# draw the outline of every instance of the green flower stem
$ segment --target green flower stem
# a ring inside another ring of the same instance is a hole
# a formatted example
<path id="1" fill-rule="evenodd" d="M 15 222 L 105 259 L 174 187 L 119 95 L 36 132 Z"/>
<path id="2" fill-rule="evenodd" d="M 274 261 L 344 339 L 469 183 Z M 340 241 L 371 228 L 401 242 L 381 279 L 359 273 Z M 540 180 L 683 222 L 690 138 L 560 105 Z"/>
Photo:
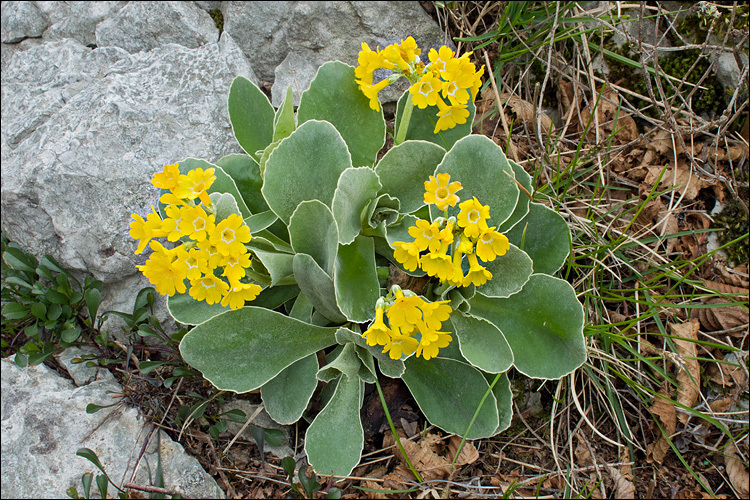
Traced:
<path id="1" fill-rule="evenodd" d="M 459 446 L 451 463 L 451 468 L 454 465 L 461 451 L 466 440 L 466 436 L 469 432 L 473 425 L 486 399 L 489 395 L 494 387 L 501 377 L 502 373 L 498 373 L 493 381 L 485 393 L 478 406 Z"/>
<path id="2" fill-rule="evenodd" d="M 395 145 L 399 145 L 405 141 L 406 135 L 408 129 L 414 106 L 412 101 L 412 97 L 411 93 L 407 91 L 407 100 L 405 104 L 401 119 L 397 133 L 394 143 Z"/>
<path id="3" fill-rule="evenodd" d="M 391 418 L 379 381 L 378 381 L 376 377 L 375 382 L 383 408 L 391 430 L 394 436 L 396 442 L 407 464 L 414 475 L 418 482 L 422 483 L 423 481 L 421 477 L 411 463 L 404 449 Z"/>
<path id="4" fill-rule="evenodd" d="M 435 289 L 434 294 L 438 297 L 439 297 L 452 286 L 447 282 L 440 282 L 439 286 Z"/>

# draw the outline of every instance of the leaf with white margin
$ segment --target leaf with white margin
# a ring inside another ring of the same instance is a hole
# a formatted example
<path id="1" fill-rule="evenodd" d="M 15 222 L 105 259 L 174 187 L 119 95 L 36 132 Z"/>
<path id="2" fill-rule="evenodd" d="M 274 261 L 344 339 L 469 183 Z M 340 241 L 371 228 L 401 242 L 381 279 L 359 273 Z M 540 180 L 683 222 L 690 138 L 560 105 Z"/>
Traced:
<path id="1" fill-rule="evenodd" d="M 405 361 L 406 369 L 402 378 L 430 423 L 448 432 L 464 436 L 477 409 L 489 386 L 481 371 L 466 363 L 453 359 L 438 357 L 426 360 L 420 357 L 412 356 Z M 492 436 L 499 423 L 497 405 L 494 395 L 490 392 L 466 438 L 471 439 L 478 439 Z"/>
<path id="2" fill-rule="evenodd" d="M 269 210 L 268 206 L 263 197 L 261 191 L 261 187 L 263 182 L 258 163 L 250 156 L 243 154 L 230 154 L 219 159 L 215 164 L 222 168 L 233 180 L 241 196 L 251 213 L 256 214 Z"/>
<path id="3" fill-rule="evenodd" d="M 337 255 L 339 238 L 337 225 L 333 214 L 328 206 L 318 200 L 309 200 L 299 204 L 291 216 L 288 228 L 292 247 L 296 253 L 302 253 L 310 255 L 327 274 L 332 275 L 334 263 Z"/>
<path id="4" fill-rule="evenodd" d="M 510 382 L 506 373 L 502 373 L 500 378 L 492 389 L 493 394 L 495 395 L 499 417 L 499 424 L 495 432 L 496 435 L 510 427 L 513 415 L 512 394 Z M 492 374 L 485 374 L 485 376 L 490 386 L 496 375 Z"/>
<path id="5" fill-rule="evenodd" d="M 243 393 L 259 388 L 296 361 L 336 343 L 335 338 L 336 328 L 319 327 L 305 323 L 268 309 L 248 306 L 237 310 L 226 312 L 212 318 L 189 331 L 181 341 L 180 351 L 185 362 L 200 371 L 217 389 Z"/>
<path id="6" fill-rule="evenodd" d="M 381 187 L 378 175 L 370 167 L 352 167 L 347 169 L 341 174 L 332 202 L 332 211 L 338 227 L 338 242 L 345 245 L 351 244 L 363 228 L 363 213 L 370 203 L 376 196 Z"/>
<path id="7" fill-rule="evenodd" d="M 336 303 L 336 295 L 333 280 L 317 263 L 310 255 L 297 253 L 294 257 L 293 264 L 295 278 L 300 288 L 314 306 L 319 313 L 335 323 L 342 323 L 346 321 L 346 317 L 341 312 Z"/>
<path id="8" fill-rule="evenodd" d="M 521 190 L 515 209 L 509 218 L 499 226 L 498 232 L 503 233 L 510 229 L 528 213 L 530 201 L 529 195 Z M 527 190 L 529 194 L 533 193 L 532 179 L 526 171 L 519 165 L 508 158 L 508 161 L 515 175 L 515 179 Z"/>
<path id="9" fill-rule="evenodd" d="M 306 432 L 305 449 L 309 462 L 319 475 L 327 475 L 348 476 L 359 463 L 364 445 L 364 432 L 362 426 L 360 414 L 360 402 L 362 385 L 358 376 L 341 375 L 336 386 L 335 392 L 329 402 L 316 417 Z"/>
<path id="10" fill-rule="evenodd" d="M 335 296 L 338 307 L 348 320 L 359 323 L 371 320 L 375 314 L 375 305 L 380 295 L 380 287 L 377 272 L 373 239 L 359 234 L 350 245 L 339 245 L 338 254 L 335 265 L 334 276 Z"/>
<path id="11" fill-rule="evenodd" d="M 552 275 L 562 267 L 570 252 L 571 238 L 570 229 L 565 220 L 558 213 L 542 204 L 536 203 L 530 203 L 529 213 L 510 230 L 506 234 L 510 242 L 520 247 L 523 240 L 523 249 L 533 260 L 534 272 Z"/>
<path id="12" fill-rule="evenodd" d="M 446 152 L 443 148 L 431 142 L 411 140 L 391 148 L 381 159 L 375 167 L 375 171 L 380 177 L 382 186 L 381 193 L 386 193 L 400 200 L 400 212 L 405 213 L 412 213 L 424 205 L 424 184 L 435 171 L 436 167 L 442 160 Z"/>
<path id="13" fill-rule="evenodd" d="M 558 379 L 572 372 L 585 362 L 587 354 L 583 331 L 584 311 L 572 286 L 564 280 L 544 274 L 533 274 L 521 291 L 507 298 L 490 298 L 477 293 L 470 301 L 470 315 L 485 319 L 493 324 L 503 333 L 513 353 L 515 369 L 532 378 Z"/>
<path id="14" fill-rule="evenodd" d="M 442 173 L 450 173 L 450 182 L 459 181 L 463 188 L 456 193 L 460 200 L 455 206 L 448 208 L 448 216 L 457 216 L 460 211 L 459 204 L 476 197 L 480 204 L 491 207 L 489 211 L 493 226 L 498 226 L 510 217 L 516 206 L 520 191 L 515 182 L 513 170 L 501 148 L 486 136 L 470 135 L 460 140 L 448 151 L 436 170 L 435 175 Z M 433 220 L 444 213 L 434 205 L 430 205 L 430 212 Z"/>
<path id="15" fill-rule="evenodd" d="M 261 387 L 261 396 L 266 410 L 273 420 L 284 425 L 291 425 L 301 418 L 317 386 L 317 378 L 318 366 L 317 355 L 313 353 L 295 362 L 287 367 Z"/>
<path id="16" fill-rule="evenodd" d="M 531 259 L 524 251 L 520 250 L 517 246 L 510 244 L 509 249 L 503 256 L 497 256 L 494 261 L 483 264 L 492 274 L 492 278 L 482 285 L 477 287 L 476 291 L 487 296 L 498 297 L 507 297 L 521 290 L 530 277 L 533 271 L 533 263 Z"/>
<path id="17" fill-rule="evenodd" d="M 280 142 L 270 155 L 265 165 L 264 182 L 261 191 L 270 208 L 287 224 L 293 212 L 301 202 L 316 199 L 330 207 L 341 173 L 352 165 L 351 157 L 346 144 L 338 131 L 329 122 L 314 120 L 303 122 L 289 137 Z"/>
<path id="18" fill-rule="evenodd" d="M 347 145 L 352 156 L 351 166 L 373 166 L 378 152 L 385 145 L 386 127 L 382 109 L 378 111 L 372 110 L 369 105 L 369 99 L 360 91 L 356 82 L 353 67 L 339 61 L 330 61 L 320 66 L 309 88 L 301 94 L 297 116 L 300 127 L 310 119 L 323 120 L 331 123 L 340 133 Z"/>
<path id="19" fill-rule="evenodd" d="M 272 141 L 273 133 L 274 109 L 265 94 L 253 83 L 245 77 L 239 76 L 234 79 L 230 87 L 228 101 L 228 109 L 230 120 L 235 138 L 244 151 L 258 161 L 257 151 L 262 150 Z"/>
<path id="20" fill-rule="evenodd" d="M 507 371 L 513 364 L 513 354 L 502 332 L 495 325 L 485 320 L 465 315 L 455 310 L 451 315 L 450 320 L 459 343 L 461 352 L 464 358 L 474 366 L 488 373 L 498 373 Z"/>

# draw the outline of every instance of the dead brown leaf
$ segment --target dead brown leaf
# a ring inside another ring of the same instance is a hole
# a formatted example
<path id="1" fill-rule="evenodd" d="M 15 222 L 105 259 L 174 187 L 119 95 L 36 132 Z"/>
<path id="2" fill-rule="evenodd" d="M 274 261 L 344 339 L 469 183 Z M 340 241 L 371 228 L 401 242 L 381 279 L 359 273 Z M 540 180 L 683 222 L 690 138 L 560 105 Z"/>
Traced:
<path id="1" fill-rule="evenodd" d="M 718 306 L 721 304 L 732 304 L 728 299 L 717 297 L 702 300 L 703 303 L 709 305 L 717 305 L 717 307 L 707 308 L 698 310 L 701 324 L 709 331 L 724 330 L 732 329 L 741 325 L 747 325 L 749 320 L 748 307 L 739 305 Z M 702 280 L 708 288 L 724 294 L 736 293 L 745 295 L 734 298 L 735 302 L 747 302 L 749 292 L 748 288 L 736 286 L 714 281 Z"/>
<path id="2" fill-rule="evenodd" d="M 443 455 L 439 448 L 443 448 L 442 443 L 444 438 L 436 434 L 430 433 L 417 443 L 408 440 L 404 437 L 400 436 L 401 443 L 412 464 L 423 480 L 444 479 L 450 475 L 452 458 L 462 440 L 454 435 L 449 442 L 446 450 L 447 454 Z M 479 458 L 478 449 L 469 441 L 465 441 L 462 449 L 459 454 L 454 467 L 458 467 L 472 463 Z M 402 457 L 400 449 L 396 448 L 394 452 L 397 458 L 401 461 L 394 471 L 385 477 L 394 481 L 403 481 L 398 476 L 415 479 Z M 395 444 L 395 440 L 391 434 L 386 434 L 383 441 L 383 446 L 388 447 Z M 404 431 L 399 430 L 399 435 Z"/>
<path id="3" fill-rule="evenodd" d="M 535 113 L 535 105 L 530 102 L 525 100 L 514 94 L 504 93 L 499 96 L 503 102 L 510 110 L 514 114 L 522 121 L 527 123 L 527 127 L 535 131 L 537 115 Z M 545 134 L 549 134 L 554 128 L 552 119 L 542 111 L 541 113 L 540 120 L 542 130 Z"/>
<path id="4" fill-rule="evenodd" d="M 677 398 L 677 402 L 691 408 L 699 398 L 700 390 L 700 366 L 696 358 L 697 354 L 696 345 L 697 335 L 700 325 L 699 320 L 691 320 L 683 324 L 670 323 L 671 334 L 675 336 L 673 340 L 681 359 L 681 366 L 677 367 L 677 382 L 679 386 Z M 681 423 L 685 424 L 689 416 L 683 412 L 677 415 Z"/>
<path id="5" fill-rule="evenodd" d="M 750 481 L 748 471 L 743 464 L 739 457 L 734 443 L 730 443 L 726 448 L 724 458 L 725 459 L 726 471 L 734 488 L 740 497 L 747 498 L 750 493 Z"/>
<path id="6" fill-rule="evenodd" d="M 635 487 L 633 483 L 632 478 L 628 478 L 615 467 L 608 467 L 608 471 L 614 483 L 612 494 L 612 498 L 627 499 L 635 499 Z"/>
<path id="7" fill-rule="evenodd" d="M 693 201 L 698 195 L 699 191 L 709 185 L 691 171 L 690 165 L 685 159 L 679 158 L 676 170 L 672 161 L 668 165 L 659 182 L 658 189 L 664 190 L 674 186 L 676 191 L 685 196 L 683 201 Z M 665 167 L 661 164 L 652 165 L 646 165 L 648 172 L 644 181 L 649 187 L 655 185 Z"/>
<path id="8" fill-rule="evenodd" d="M 610 87 L 606 87 L 599 98 L 596 111 L 600 129 L 600 137 L 606 137 L 613 133 L 613 144 L 624 144 L 635 140 L 638 136 L 637 126 L 634 119 L 620 108 L 620 101 L 616 91 Z M 581 109 L 581 121 L 578 125 L 581 131 L 585 125 L 590 122 L 591 112 L 590 106 L 586 106 Z M 591 139 L 596 139 L 595 123 L 592 119 L 589 131 L 589 135 Z"/>
<path id="9" fill-rule="evenodd" d="M 712 412 L 718 413 L 722 413 L 727 411 L 731 407 L 734 400 L 734 396 L 728 396 L 721 399 L 718 399 L 708 404 Z"/>
<path id="10" fill-rule="evenodd" d="M 650 409 L 651 413 L 658 417 L 662 422 L 664 430 L 667 435 L 671 435 L 675 432 L 677 420 L 677 415 L 674 405 L 668 401 L 657 395 Z M 660 435 L 658 441 L 647 446 L 647 455 L 652 460 L 660 464 L 662 464 L 667 452 L 671 449 L 667 440 L 664 435 Z M 665 381 L 657 394 L 661 395 L 671 399 L 668 383 Z"/>

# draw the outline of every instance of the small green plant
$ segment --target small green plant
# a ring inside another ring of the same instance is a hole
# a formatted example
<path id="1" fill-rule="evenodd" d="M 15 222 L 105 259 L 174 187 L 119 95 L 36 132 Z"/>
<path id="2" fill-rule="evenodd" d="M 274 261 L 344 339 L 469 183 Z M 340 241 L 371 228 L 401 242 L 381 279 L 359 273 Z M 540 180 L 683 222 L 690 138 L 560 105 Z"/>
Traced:
<path id="1" fill-rule="evenodd" d="M 320 479 L 313 472 L 312 476 L 308 476 L 306 472 L 302 470 L 299 471 L 299 483 L 295 483 L 294 479 L 295 473 L 295 460 L 291 457 L 285 457 L 282 461 L 282 466 L 288 478 L 292 490 L 287 496 L 287 498 L 304 498 L 309 499 L 313 498 L 313 494 L 321 489 Z M 341 498 L 341 492 L 339 488 L 331 486 L 331 481 L 329 481 L 325 491 L 326 499 L 336 499 Z"/>
<path id="2" fill-rule="evenodd" d="M 54 352 L 57 343 L 64 348 L 86 340 L 106 344 L 106 339 L 98 332 L 104 317 L 97 316 L 101 295 L 102 282 L 86 275 L 83 284 L 65 270 L 49 255 L 44 256 L 40 262 L 32 255 L 25 252 L 15 243 L 9 242 L 2 235 L 2 276 L 1 280 L 2 314 L 4 321 L 3 330 L 13 334 L 12 340 L 2 348 L 16 348 L 18 355 L 15 361 L 20 365 L 41 363 Z"/>
<path id="3" fill-rule="evenodd" d="M 412 38 L 379 50 L 363 46 L 357 69 L 336 61 L 322 65 L 294 113 L 291 88 L 277 111 L 258 87 L 245 78 L 237 77 L 229 90 L 229 115 L 236 139 L 247 155 L 229 155 L 214 164 L 189 157 L 153 175 L 152 184 L 161 190 L 160 206 L 144 217 L 135 213 L 130 235 L 139 240 L 137 254 L 149 245 L 153 252 L 141 269 L 159 292 L 168 295 L 168 309 L 177 322 L 196 326 L 183 337 L 179 348 L 184 360 L 219 389 L 242 393 L 259 389 L 267 412 L 278 423 L 292 424 L 304 415 L 320 380 L 328 385 L 324 409 L 312 417 L 304 442 L 308 460 L 319 474 L 349 475 L 359 462 L 365 441 L 360 412 L 365 384 L 378 384 L 378 377 L 402 378 L 430 423 L 471 440 L 495 435 L 508 427 L 513 411 L 507 371 L 511 366 L 530 377 L 556 379 L 567 375 L 586 361 L 582 307 L 569 283 L 553 276 L 566 262 L 570 249 L 570 231 L 562 216 L 534 200 L 531 177 L 487 137 L 470 134 L 482 69 L 444 47 L 423 57 Z M 377 98 L 378 91 L 402 76 L 412 85 L 397 103 L 394 147 L 383 154 L 387 126 Z M 372 83 L 375 70 L 394 70 L 394 76 Z M 326 366 L 317 364 L 320 351 L 325 354 Z M 156 237 L 177 244 L 164 246 Z"/>

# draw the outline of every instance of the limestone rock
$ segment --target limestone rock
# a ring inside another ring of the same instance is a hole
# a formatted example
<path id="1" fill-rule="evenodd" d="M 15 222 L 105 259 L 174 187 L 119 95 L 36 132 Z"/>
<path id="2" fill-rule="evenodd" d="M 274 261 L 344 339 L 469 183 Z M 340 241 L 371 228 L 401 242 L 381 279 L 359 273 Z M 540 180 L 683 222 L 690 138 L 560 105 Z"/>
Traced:
<path id="1" fill-rule="evenodd" d="M 115 46 L 132 53 L 151 50 L 169 43 L 174 43 L 190 48 L 196 48 L 204 44 L 218 41 L 219 32 L 209 14 L 190 2 L 167 1 L 161 2 L 147 1 L 149 2 L 130 2 L 114 16 L 99 23 L 96 28 L 96 43 L 97 47 Z"/>
<path id="2" fill-rule="evenodd" d="M 27 1 L 2 1 L 1 28 L 1 32 L 0 41 L 5 44 L 17 43 L 26 38 L 35 37 L 41 37 L 43 32 L 48 27 L 48 22 L 40 11 L 35 2 Z"/>
<path id="3" fill-rule="evenodd" d="M 158 191 L 150 185 L 150 177 L 166 164 L 193 157 L 214 161 L 228 154 L 242 152 L 233 137 L 226 107 L 229 86 L 237 74 L 256 80 L 248 61 L 227 33 L 218 42 L 191 49 L 175 44 L 131 55 L 121 48 L 105 47 L 92 50 L 73 40 L 53 41 L 14 54 L 2 74 L 2 210 L 0 221 L 9 239 L 39 256 L 50 253 L 67 269 L 92 274 L 105 283 L 101 309 L 131 310 L 137 291 L 148 284 L 134 265 L 145 263 L 145 255 L 134 256 L 135 242 L 128 234 L 132 214 L 146 215 L 158 202 Z"/>
<path id="4" fill-rule="evenodd" d="M 125 405 L 106 408 L 91 414 L 85 413 L 86 406 L 91 403 L 103 406 L 116 402 L 110 395 L 122 392 L 122 388 L 110 380 L 98 380 L 80 388 L 43 365 L 20 368 L 10 359 L 2 359 L 2 383 L 0 397 L 2 410 L 2 492 L 4 498 L 64 498 L 66 490 L 73 485 L 82 494 L 81 475 L 86 472 L 101 473 L 89 461 L 76 455 L 77 449 L 85 447 L 94 451 L 112 480 L 118 484 L 130 478 L 144 439 L 149 433 L 150 423 L 145 429 L 136 409 Z M 165 487 L 178 490 L 184 497 L 201 498 L 223 498 L 224 494 L 210 475 L 205 472 L 196 459 L 185 454 L 181 446 L 162 433 L 160 447 Z M 150 485 L 146 465 L 155 472 L 157 460 L 157 435 L 153 433 L 134 480 L 137 484 Z"/>
<path id="5" fill-rule="evenodd" d="M 425 53 L 432 47 L 438 47 L 448 42 L 443 32 L 417 2 L 314 2 L 308 1 L 286 2 L 230 2 L 223 2 L 224 30 L 233 36 L 250 61 L 259 78 L 265 81 L 275 81 L 272 91 L 272 102 L 276 107 L 281 103 L 288 84 L 292 83 L 296 104 L 298 100 L 297 86 L 301 92 L 307 88 L 318 67 L 327 61 L 336 60 L 355 66 L 362 42 L 366 42 L 373 48 L 386 46 L 412 35 Z M 394 98 L 384 91 L 384 99 Z"/>
<path id="6" fill-rule="evenodd" d="M 71 38 L 87 46 L 94 46 L 96 42 L 96 27 L 100 22 L 117 14 L 128 2 L 122 1 L 100 1 L 96 2 L 75 1 L 71 2 L 44 2 L 48 7 L 50 20 L 54 23 L 47 28 L 43 35 L 44 40 L 56 40 Z M 64 4 L 53 10 L 50 4 Z"/>

